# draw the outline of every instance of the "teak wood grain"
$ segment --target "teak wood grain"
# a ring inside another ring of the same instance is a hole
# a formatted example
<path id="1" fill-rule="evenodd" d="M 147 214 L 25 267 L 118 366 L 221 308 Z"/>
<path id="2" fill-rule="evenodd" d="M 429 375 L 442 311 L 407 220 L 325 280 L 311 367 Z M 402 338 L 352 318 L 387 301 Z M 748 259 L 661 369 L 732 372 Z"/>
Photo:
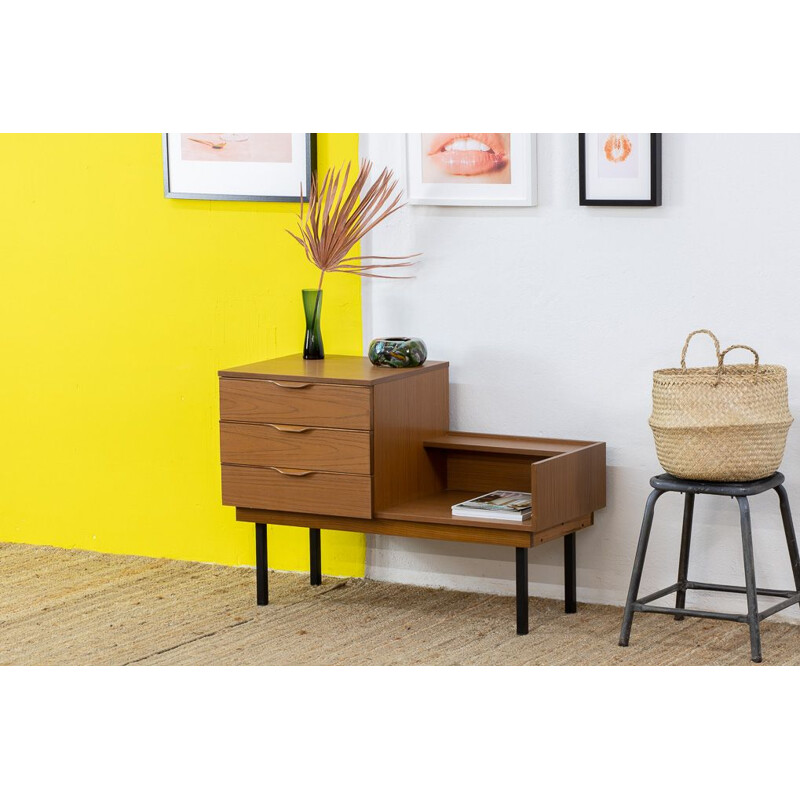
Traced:
<path id="1" fill-rule="evenodd" d="M 220 414 L 223 421 L 300 424 L 301 425 L 369 430 L 371 426 L 371 391 L 369 387 L 312 383 L 307 381 L 261 380 L 222 378 L 220 382 Z"/>
<path id="2" fill-rule="evenodd" d="M 598 442 L 578 450 L 534 463 L 531 467 L 532 523 L 535 530 L 542 530 L 604 507 L 606 503 L 606 443 Z"/>
<path id="3" fill-rule="evenodd" d="M 468 491 L 472 496 L 500 489 L 510 491 L 531 492 L 531 457 L 506 455 L 505 453 L 456 451 L 447 455 L 447 489 Z"/>
<path id="4" fill-rule="evenodd" d="M 237 506 L 237 519 L 423 538 L 531 547 L 591 525 L 594 511 L 605 506 L 605 443 L 449 431 L 448 363 L 429 362 L 421 368 L 396 370 L 373 367 L 366 358 L 332 357 L 316 362 L 293 356 L 220 372 L 221 439 L 223 503 Z M 522 523 L 454 518 L 449 506 L 476 494 L 501 488 L 532 493 L 532 518 Z"/>
<path id="5" fill-rule="evenodd" d="M 579 449 L 594 443 L 590 441 L 576 440 L 552 439 L 535 437 L 507 436 L 479 433 L 451 431 L 442 436 L 427 439 L 423 442 L 424 446 L 433 449 L 444 449 L 450 451 L 462 451 L 496 453 L 537 457 L 550 457 Z"/>
<path id="6" fill-rule="evenodd" d="M 450 432 L 442 436 L 426 440 L 427 449 L 442 453 L 446 460 L 447 488 L 453 490 L 473 489 L 477 493 L 501 489 L 530 492 L 532 499 L 531 527 L 536 532 L 549 529 L 571 520 L 588 515 L 605 506 L 606 467 L 605 462 L 605 443 L 573 440 L 541 439 L 534 437 L 495 437 L 485 434 Z"/>
<path id="7" fill-rule="evenodd" d="M 444 476 L 437 463 L 423 447 L 422 441 L 426 438 L 442 434 L 449 428 L 449 391 L 448 368 L 429 371 L 410 369 L 398 370 L 406 373 L 404 380 L 375 385 L 373 392 L 374 506 L 378 510 L 403 502 L 444 490 Z"/>
<path id="8" fill-rule="evenodd" d="M 319 514 L 323 513 L 361 518 L 368 518 L 371 514 L 371 480 L 370 476 L 310 471 L 307 475 L 283 474 L 275 469 L 259 467 L 235 466 L 222 464 L 222 492 L 223 504 L 229 505 Z"/>
<path id="9" fill-rule="evenodd" d="M 429 372 L 448 368 L 448 362 L 426 361 L 422 366 L 411 369 L 379 367 L 372 365 L 368 359 L 360 357 L 332 355 L 320 360 L 304 360 L 300 354 L 296 354 L 219 371 L 219 377 L 308 381 L 316 383 L 329 383 L 371 386 L 381 383 L 407 379 L 409 372 Z"/>
<path id="10" fill-rule="evenodd" d="M 593 514 L 589 514 L 578 519 L 566 522 L 548 529 L 534 532 L 532 546 L 537 546 L 564 536 L 593 525 Z"/>
<path id="11" fill-rule="evenodd" d="M 412 523 L 402 520 L 383 518 L 361 519 L 327 515 L 314 515 L 272 511 L 261 509 L 237 507 L 236 516 L 237 521 L 349 531 L 356 530 L 365 533 L 458 542 L 530 548 L 592 525 L 592 516 L 588 515 L 551 529 L 534 533 L 528 529 L 508 529 L 508 525 L 498 527 L 476 524 L 467 525 L 417 522 Z"/>
<path id="12" fill-rule="evenodd" d="M 474 496 L 474 492 L 454 491 L 449 490 L 441 493 L 420 498 L 380 511 L 376 510 L 374 516 L 378 518 L 463 526 L 468 527 L 488 527 L 499 530 L 522 531 L 532 533 L 533 530 L 529 520 L 516 522 L 456 516 L 452 514 L 452 506 Z"/>
<path id="13" fill-rule="evenodd" d="M 222 463 L 257 466 L 273 466 L 348 473 L 371 474 L 371 446 L 370 433 L 365 431 L 310 427 L 305 426 L 222 422 L 220 426 L 221 457 Z"/>
<path id="14" fill-rule="evenodd" d="M 520 547 L 531 547 L 533 536 L 530 531 L 518 530 L 502 530 L 470 526 L 448 525 L 377 518 L 359 519 L 325 515 L 311 516 L 293 513 L 283 513 L 259 509 L 237 507 L 236 518 L 240 521 L 255 522 L 336 530 L 357 531 L 374 534 L 392 535 L 410 538 L 421 538 L 447 541 L 468 542 Z"/>

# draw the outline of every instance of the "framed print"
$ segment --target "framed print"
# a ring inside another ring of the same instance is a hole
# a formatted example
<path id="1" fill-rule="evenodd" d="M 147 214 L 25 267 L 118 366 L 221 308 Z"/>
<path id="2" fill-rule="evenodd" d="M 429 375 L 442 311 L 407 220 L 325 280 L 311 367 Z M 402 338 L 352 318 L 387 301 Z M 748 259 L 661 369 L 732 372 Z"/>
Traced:
<path id="1" fill-rule="evenodd" d="M 534 134 L 500 133 L 415 133 L 406 136 L 407 191 L 409 204 L 467 206 L 530 206 L 536 204 L 536 151 Z"/>
<path id="2" fill-rule="evenodd" d="M 316 166 L 316 135 L 309 133 L 164 133 L 163 138 L 164 191 L 167 198 L 243 201 L 299 202 L 301 198 L 306 201 L 312 173 Z"/>
<path id="3" fill-rule="evenodd" d="M 579 159 L 580 205 L 613 206 L 661 206 L 661 133 L 579 133 Z"/>

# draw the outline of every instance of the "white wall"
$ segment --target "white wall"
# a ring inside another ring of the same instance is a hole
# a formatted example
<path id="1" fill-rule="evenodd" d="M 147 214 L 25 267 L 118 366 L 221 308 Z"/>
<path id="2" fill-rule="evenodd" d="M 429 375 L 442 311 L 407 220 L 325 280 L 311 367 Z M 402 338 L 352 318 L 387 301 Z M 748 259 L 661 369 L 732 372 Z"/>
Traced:
<path id="1" fill-rule="evenodd" d="M 684 338 L 692 330 L 705 326 L 716 332 L 724 346 L 741 342 L 757 348 L 764 362 L 788 366 L 791 414 L 800 418 L 800 326 L 797 322 L 800 281 L 800 135 L 663 134 L 663 206 L 659 208 L 590 208 L 578 206 L 577 134 L 538 134 L 538 206 L 530 208 L 461 208 L 408 206 L 376 230 L 363 252 L 392 255 L 424 252 L 413 281 L 364 281 L 364 348 L 374 336 L 416 335 L 427 341 L 430 359 L 450 361 L 452 429 L 506 434 L 604 440 L 608 447 L 608 504 L 588 530 L 577 534 L 578 602 L 624 603 L 650 476 L 661 472 L 648 423 L 652 370 L 677 365 Z M 508 594 L 514 591 L 513 549 L 387 537 L 369 537 L 366 575 L 376 579 Z M 737 504 L 728 498 L 697 498 L 689 579 L 744 585 Z M 775 494 L 751 499 L 758 586 L 790 589 L 793 585 Z M 667 494 L 659 502 L 641 590 L 650 591 L 676 581 L 683 497 Z M 562 544 L 560 540 L 530 550 L 531 594 L 549 597 L 563 597 Z M 391 168 L 404 180 L 404 135 L 368 133 L 361 138 L 362 155 Z M 800 422 L 790 432 L 783 467 L 800 528 Z M 700 606 L 744 610 L 744 596 L 695 596 Z M 695 337 L 688 364 L 710 364 L 713 351 L 710 341 Z M 800 620 L 795 609 L 782 616 Z"/>

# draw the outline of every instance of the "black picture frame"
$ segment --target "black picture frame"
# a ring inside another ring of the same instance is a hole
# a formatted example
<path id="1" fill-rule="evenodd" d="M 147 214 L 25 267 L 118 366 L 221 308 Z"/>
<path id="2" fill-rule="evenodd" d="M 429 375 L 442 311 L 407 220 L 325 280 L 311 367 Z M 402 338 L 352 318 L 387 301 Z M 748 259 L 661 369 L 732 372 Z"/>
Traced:
<path id="1" fill-rule="evenodd" d="M 311 182 L 311 178 L 317 167 L 317 142 L 316 133 L 305 133 L 306 148 L 305 168 L 305 195 L 301 198 L 299 193 L 293 196 L 279 195 L 248 195 L 205 193 L 189 193 L 173 191 L 170 185 L 170 179 L 168 133 L 162 133 L 162 142 L 164 187 L 164 198 L 207 200 L 259 202 L 295 202 L 308 202 L 308 193 Z"/>
<path id="2" fill-rule="evenodd" d="M 662 133 L 650 133 L 650 199 L 586 199 L 586 166 L 585 133 L 579 133 L 579 201 L 581 206 L 640 206 L 653 207 L 662 205 Z"/>

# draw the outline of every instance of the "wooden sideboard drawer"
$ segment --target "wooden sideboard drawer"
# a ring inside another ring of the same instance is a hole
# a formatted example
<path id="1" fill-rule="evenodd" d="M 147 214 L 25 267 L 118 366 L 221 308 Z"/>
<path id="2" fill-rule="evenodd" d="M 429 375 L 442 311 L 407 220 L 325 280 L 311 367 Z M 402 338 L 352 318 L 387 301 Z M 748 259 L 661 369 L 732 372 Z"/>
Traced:
<path id="1" fill-rule="evenodd" d="M 273 468 L 223 465 L 222 470 L 222 490 L 223 504 L 243 507 L 367 518 L 371 517 L 371 476 L 297 470 L 295 474 Z"/>
<path id="2" fill-rule="evenodd" d="M 287 424 L 366 430 L 371 429 L 371 391 L 369 387 L 304 382 L 300 381 L 252 380 L 220 378 L 220 408 L 222 421 L 233 421 Z"/>
<path id="3" fill-rule="evenodd" d="M 293 425 L 220 422 L 221 459 L 223 463 L 256 466 L 273 466 L 368 475 L 371 471 L 370 447 L 370 435 L 368 431 L 321 428 Z"/>

